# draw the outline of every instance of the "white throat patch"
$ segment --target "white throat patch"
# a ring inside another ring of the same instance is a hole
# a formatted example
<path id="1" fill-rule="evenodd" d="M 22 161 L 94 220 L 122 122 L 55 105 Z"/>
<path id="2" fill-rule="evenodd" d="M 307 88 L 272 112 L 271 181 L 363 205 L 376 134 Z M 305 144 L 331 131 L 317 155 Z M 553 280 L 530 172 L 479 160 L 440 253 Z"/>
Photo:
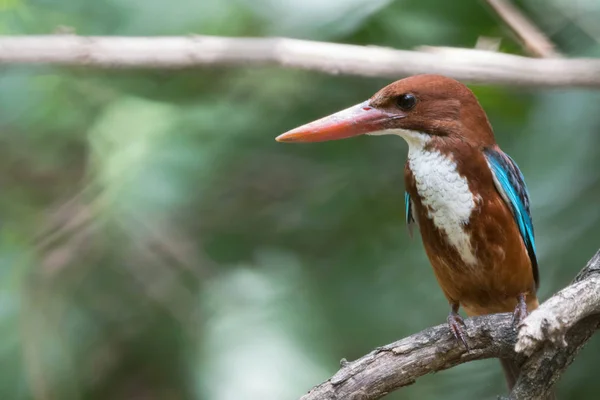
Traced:
<path id="1" fill-rule="evenodd" d="M 446 234 L 448 242 L 457 250 L 464 262 L 468 265 L 473 265 L 478 262 L 474 255 L 470 236 L 465 230 L 465 226 L 468 222 L 475 207 L 475 199 L 468 185 L 467 179 L 459 174 L 456 163 L 452 158 L 437 151 L 425 150 L 425 145 L 431 140 L 430 136 L 423 133 L 406 130 L 396 129 L 382 132 L 378 134 L 396 134 L 404 138 L 409 145 L 408 162 L 415 179 L 417 190 L 421 198 L 422 205 L 428 210 L 428 216 L 439 230 Z"/>

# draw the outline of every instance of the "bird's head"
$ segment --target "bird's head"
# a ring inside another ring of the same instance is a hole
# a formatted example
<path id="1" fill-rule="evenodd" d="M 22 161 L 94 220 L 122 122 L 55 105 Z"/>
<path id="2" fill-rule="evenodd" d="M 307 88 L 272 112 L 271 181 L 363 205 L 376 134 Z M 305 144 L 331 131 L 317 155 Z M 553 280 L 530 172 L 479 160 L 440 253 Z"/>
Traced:
<path id="1" fill-rule="evenodd" d="M 394 82 L 380 90 L 367 101 L 289 131 L 275 138 L 280 142 L 315 142 L 342 139 L 364 134 L 378 135 L 389 134 L 401 135 L 410 144 L 415 141 L 432 138 L 460 140 L 475 146 L 486 146 L 495 144 L 492 129 L 485 113 L 472 92 L 463 84 L 453 79 L 438 75 L 417 75 Z"/>

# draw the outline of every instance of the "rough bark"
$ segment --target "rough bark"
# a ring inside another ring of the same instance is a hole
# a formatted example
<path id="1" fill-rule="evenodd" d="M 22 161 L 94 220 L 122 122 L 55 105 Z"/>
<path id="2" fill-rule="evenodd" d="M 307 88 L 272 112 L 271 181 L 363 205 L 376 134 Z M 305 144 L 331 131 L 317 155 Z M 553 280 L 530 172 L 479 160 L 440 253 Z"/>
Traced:
<path id="1" fill-rule="evenodd" d="M 337 399 L 360 400 L 378 399 L 395 390 L 414 383 L 420 377 L 429 373 L 441 371 L 466 362 L 488 358 L 512 358 L 522 365 L 521 375 L 509 396 L 510 400 L 533 399 L 542 399 L 551 389 L 587 341 L 600 328 L 600 250 L 582 270 L 572 284 L 549 299 L 523 321 L 517 334 L 512 327 L 512 314 L 495 314 L 465 320 L 470 352 L 466 350 L 452 335 L 446 324 L 439 325 L 379 348 L 353 362 L 343 361 L 341 369 L 333 376 L 304 395 L 300 400 L 333 400 Z"/>

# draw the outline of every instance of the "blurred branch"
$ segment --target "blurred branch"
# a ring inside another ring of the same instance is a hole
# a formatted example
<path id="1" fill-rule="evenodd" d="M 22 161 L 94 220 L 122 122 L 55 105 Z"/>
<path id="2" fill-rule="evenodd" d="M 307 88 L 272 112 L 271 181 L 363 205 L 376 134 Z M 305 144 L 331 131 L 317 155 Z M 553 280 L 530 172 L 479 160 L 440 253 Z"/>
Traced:
<path id="1" fill-rule="evenodd" d="M 380 47 L 329 43 L 280 38 L 235 38 L 206 36 L 172 37 L 87 37 L 72 35 L 0 37 L 0 64 L 49 64 L 106 68 L 164 68 L 277 66 L 339 74 L 391 78 L 396 78 L 421 73 L 439 73 L 472 83 L 479 83 L 547 87 L 600 87 L 600 59 L 539 59 L 472 49 L 456 49 L 456 53 L 449 51 L 417 51 L 397 50 Z"/>
<path id="2" fill-rule="evenodd" d="M 508 0 L 487 0 L 487 2 L 499 16 L 511 29 L 518 37 L 522 42 L 525 47 L 533 56 L 550 58 L 555 57 L 560 57 L 554 45 L 533 22 L 529 19 L 516 7 Z"/>
<path id="3" fill-rule="evenodd" d="M 446 369 L 470 361 L 495 357 L 515 359 L 522 367 L 521 374 L 510 396 L 511 400 L 530 399 L 543 399 L 586 342 L 600 326 L 600 250 L 579 274 L 572 285 L 562 290 L 530 314 L 522 323 L 518 334 L 512 329 L 512 314 L 494 314 L 465 320 L 468 343 L 471 348 L 469 352 L 454 338 L 446 324 L 435 326 L 391 344 L 379 348 L 353 362 L 342 361 L 342 367 L 334 376 L 311 390 L 301 400 L 349 399 L 358 398 L 362 400 L 378 399 L 395 390 L 413 383 L 421 376 Z"/>

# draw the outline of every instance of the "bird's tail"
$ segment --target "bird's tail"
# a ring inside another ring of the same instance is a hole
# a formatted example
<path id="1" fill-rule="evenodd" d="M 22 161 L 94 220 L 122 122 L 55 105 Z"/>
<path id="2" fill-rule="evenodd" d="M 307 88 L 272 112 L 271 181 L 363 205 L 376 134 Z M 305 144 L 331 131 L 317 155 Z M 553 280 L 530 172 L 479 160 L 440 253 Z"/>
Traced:
<path id="1" fill-rule="evenodd" d="M 509 391 L 511 391 L 515 384 L 517 380 L 520 373 L 520 368 L 513 360 L 500 358 L 500 361 L 504 374 Z"/>
<path id="2" fill-rule="evenodd" d="M 505 377 L 509 391 L 511 391 L 514 386 L 515 385 L 520 373 L 520 369 L 518 365 L 514 361 L 510 359 L 505 359 L 501 358 L 500 361 Z M 553 391 L 549 392 L 544 398 L 544 400 L 556 400 L 556 397 Z"/>

